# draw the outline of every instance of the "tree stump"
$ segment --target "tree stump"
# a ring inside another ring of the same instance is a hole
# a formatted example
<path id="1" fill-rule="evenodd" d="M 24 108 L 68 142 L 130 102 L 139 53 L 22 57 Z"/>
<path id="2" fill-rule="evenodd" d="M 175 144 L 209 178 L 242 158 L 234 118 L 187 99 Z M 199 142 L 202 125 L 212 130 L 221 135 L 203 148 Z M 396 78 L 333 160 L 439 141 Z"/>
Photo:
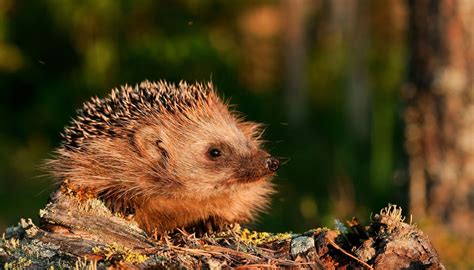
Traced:
<path id="1" fill-rule="evenodd" d="M 40 212 L 40 226 L 34 225 L 30 219 L 21 219 L 17 226 L 8 228 L 0 242 L 0 266 L 6 269 L 78 269 L 89 268 L 93 269 L 118 268 L 144 269 L 169 268 L 207 268 L 211 269 L 234 268 L 246 269 L 265 268 L 353 269 L 444 269 L 438 258 L 437 253 L 426 236 L 412 224 L 405 223 L 399 207 L 390 205 L 373 216 L 371 223 L 367 226 L 363 226 L 354 218 L 345 224 L 337 221 L 337 229 L 317 228 L 301 234 L 281 233 L 253 232 L 235 225 L 223 231 L 205 234 L 201 238 L 182 229 L 158 236 L 149 236 L 137 226 L 131 217 L 124 217 L 113 213 L 99 200 L 94 198 L 80 199 L 77 196 L 58 191 L 53 193 L 48 204 Z"/>

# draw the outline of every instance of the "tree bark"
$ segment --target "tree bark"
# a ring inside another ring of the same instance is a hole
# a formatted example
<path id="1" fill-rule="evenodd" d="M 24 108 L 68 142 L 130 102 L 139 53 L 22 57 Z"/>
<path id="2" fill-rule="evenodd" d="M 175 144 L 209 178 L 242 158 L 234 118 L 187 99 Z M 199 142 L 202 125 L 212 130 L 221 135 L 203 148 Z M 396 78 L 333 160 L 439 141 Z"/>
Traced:
<path id="1" fill-rule="evenodd" d="M 474 237 L 472 226 L 474 222 L 474 73 L 474 2 L 470 0 L 409 0 L 410 20 L 410 45 L 409 82 L 403 92 L 407 105 L 404 115 L 406 126 L 406 147 L 409 158 L 410 182 L 410 211 L 418 218 L 426 217 L 463 235 Z"/>
<path id="2" fill-rule="evenodd" d="M 370 226 L 362 227 L 355 218 L 345 225 L 338 222 L 338 230 L 316 229 L 300 234 L 285 233 L 281 234 L 252 232 L 237 225 L 228 228 L 228 230 L 206 234 L 200 238 L 181 229 L 158 237 L 148 237 L 131 218 L 118 216 L 110 212 L 102 202 L 96 199 L 85 200 L 58 191 L 52 195 L 50 202 L 44 209 L 40 210 L 41 227 L 37 227 L 29 220 L 22 219 L 17 227 L 10 227 L 0 241 L 0 267 L 7 269 L 48 269 L 55 268 L 64 269 L 81 268 L 104 269 L 108 267 L 133 269 L 206 268 L 214 269 L 231 268 L 283 268 L 338 269 L 421 269 L 444 269 L 428 239 L 423 233 L 410 224 L 404 223 L 400 208 L 391 205 L 374 216 Z"/>
<path id="3" fill-rule="evenodd" d="M 282 10 L 283 32 L 284 53 L 283 57 L 284 61 L 285 87 L 288 116 L 288 122 L 296 127 L 302 127 L 306 118 L 307 108 L 306 104 L 307 96 L 306 89 L 305 62 L 306 56 L 305 23 L 305 16 L 309 7 L 308 1 L 304 0 L 281 0 Z"/>

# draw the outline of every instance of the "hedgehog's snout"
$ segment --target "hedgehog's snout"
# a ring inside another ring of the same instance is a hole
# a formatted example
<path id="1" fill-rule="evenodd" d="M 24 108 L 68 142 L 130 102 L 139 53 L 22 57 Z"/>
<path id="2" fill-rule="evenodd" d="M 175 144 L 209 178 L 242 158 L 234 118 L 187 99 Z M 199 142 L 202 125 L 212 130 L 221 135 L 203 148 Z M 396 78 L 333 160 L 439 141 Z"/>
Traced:
<path id="1" fill-rule="evenodd" d="M 278 170 L 279 166 L 280 163 L 278 159 L 272 156 L 268 156 L 266 160 L 266 168 L 272 172 L 276 172 Z"/>

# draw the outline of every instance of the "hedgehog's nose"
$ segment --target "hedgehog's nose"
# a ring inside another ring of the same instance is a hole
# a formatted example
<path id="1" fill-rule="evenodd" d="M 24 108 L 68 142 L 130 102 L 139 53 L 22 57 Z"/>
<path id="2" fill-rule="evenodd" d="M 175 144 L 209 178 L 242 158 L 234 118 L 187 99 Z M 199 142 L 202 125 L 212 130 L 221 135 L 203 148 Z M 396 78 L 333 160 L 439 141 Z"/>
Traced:
<path id="1" fill-rule="evenodd" d="M 271 157 L 267 157 L 266 161 L 266 165 L 267 169 L 271 171 L 272 172 L 276 172 L 278 170 L 280 162 L 279 161 L 277 158 L 270 156 Z"/>

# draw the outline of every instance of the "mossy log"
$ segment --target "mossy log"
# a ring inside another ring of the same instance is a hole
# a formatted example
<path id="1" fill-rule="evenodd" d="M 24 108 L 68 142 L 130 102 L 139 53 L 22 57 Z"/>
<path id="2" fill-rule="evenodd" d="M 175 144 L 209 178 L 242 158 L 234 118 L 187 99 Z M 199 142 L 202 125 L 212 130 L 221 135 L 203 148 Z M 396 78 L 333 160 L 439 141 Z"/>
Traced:
<path id="1" fill-rule="evenodd" d="M 147 236 L 130 217 L 123 217 L 113 213 L 99 200 L 92 198 L 84 200 L 59 191 L 54 193 L 46 207 L 40 211 L 41 225 L 37 226 L 30 220 L 22 219 L 17 226 L 8 228 L 0 242 L 0 268 L 9 269 L 104 269 L 109 267 L 133 269 L 166 268 L 207 268 L 211 269 L 234 268 L 298 268 L 321 269 L 444 269 L 435 250 L 426 236 L 412 224 L 405 223 L 400 208 L 391 205 L 381 210 L 379 214 L 374 215 L 369 226 L 361 226 L 355 218 L 345 225 L 340 223 L 335 230 L 324 228 L 313 229 L 301 234 L 252 232 L 237 225 L 231 226 L 225 231 L 211 233 L 198 237 L 181 229 L 156 237 Z"/>

